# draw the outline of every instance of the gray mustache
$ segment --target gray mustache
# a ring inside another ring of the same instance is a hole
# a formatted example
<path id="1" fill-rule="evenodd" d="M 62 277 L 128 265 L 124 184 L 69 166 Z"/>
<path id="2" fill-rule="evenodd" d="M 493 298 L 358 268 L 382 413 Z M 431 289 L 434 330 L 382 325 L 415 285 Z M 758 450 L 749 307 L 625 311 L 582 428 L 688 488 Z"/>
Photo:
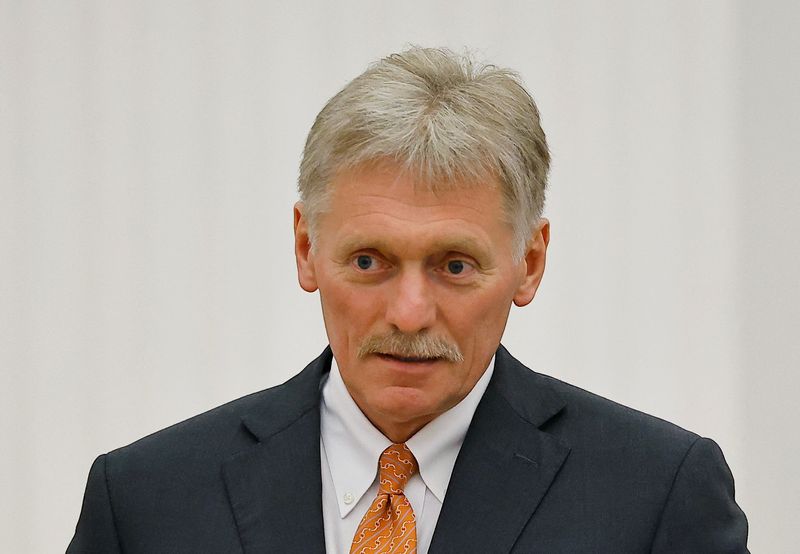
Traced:
<path id="1" fill-rule="evenodd" d="M 454 363 L 461 363 L 464 358 L 458 347 L 441 338 L 423 333 L 410 335 L 397 331 L 381 335 L 376 335 L 368 337 L 363 341 L 358 350 L 358 357 L 363 358 L 371 354 L 385 354 L 407 358 L 441 358 Z"/>

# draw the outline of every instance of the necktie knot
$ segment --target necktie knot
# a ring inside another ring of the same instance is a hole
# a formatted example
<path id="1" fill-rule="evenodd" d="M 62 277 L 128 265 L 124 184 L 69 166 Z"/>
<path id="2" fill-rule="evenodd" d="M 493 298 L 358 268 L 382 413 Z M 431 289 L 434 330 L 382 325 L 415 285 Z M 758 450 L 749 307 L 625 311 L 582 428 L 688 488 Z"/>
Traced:
<path id="1" fill-rule="evenodd" d="M 379 464 L 379 470 L 380 492 L 393 495 L 402 494 L 409 478 L 418 471 L 418 464 L 413 454 L 404 442 L 403 444 L 393 444 L 381 453 Z"/>

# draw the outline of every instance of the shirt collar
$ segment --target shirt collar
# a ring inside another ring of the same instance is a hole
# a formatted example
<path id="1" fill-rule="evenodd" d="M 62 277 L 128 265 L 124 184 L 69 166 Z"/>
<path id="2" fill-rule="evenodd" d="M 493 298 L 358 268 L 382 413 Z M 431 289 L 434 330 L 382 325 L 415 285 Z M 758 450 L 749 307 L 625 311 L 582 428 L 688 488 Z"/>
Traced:
<path id="1" fill-rule="evenodd" d="M 364 415 L 350 395 L 342 379 L 334 357 L 328 379 L 322 386 L 321 405 L 321 439 L 331 474 L 340 514 L 343 519 L 361 499 L 375 479 L 378 459 L 383 451 L 392 444 Z M 442 502 L 452 473 L 455 462 L 477 406 L 487 387 L 494 369 L 494 356 L 483 375 L 465 398 L 455 406 L 434 419 L 409 439 L 406 443 L 417 459 L 420 469 L 420 475 L 428 489 Z"/>
<path id="2" fill-rule="evenodd" d="M 369 488 L 375 477 L 380 454 L 392 443 L 366 418 L 348 392 L 340 374 L 335 358 L 332 358 L 329 377 L 323 387 L 321 398 L 321 439 L 331 474 L 341 518 L 346 516 Z"/>

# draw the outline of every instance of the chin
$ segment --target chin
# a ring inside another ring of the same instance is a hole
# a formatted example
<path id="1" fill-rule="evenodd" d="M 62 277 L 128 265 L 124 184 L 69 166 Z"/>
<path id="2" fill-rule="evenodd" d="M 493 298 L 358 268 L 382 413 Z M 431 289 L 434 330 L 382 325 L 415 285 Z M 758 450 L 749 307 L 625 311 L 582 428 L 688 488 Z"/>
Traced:
<path id="1" fill-rule="evenodd" d="M 379 412 L 396 421 L 412 421 L 436 413 L 427 394 L 419 389 L 408 387 L 390 386 L 380 391 L 372 404 Z"/>

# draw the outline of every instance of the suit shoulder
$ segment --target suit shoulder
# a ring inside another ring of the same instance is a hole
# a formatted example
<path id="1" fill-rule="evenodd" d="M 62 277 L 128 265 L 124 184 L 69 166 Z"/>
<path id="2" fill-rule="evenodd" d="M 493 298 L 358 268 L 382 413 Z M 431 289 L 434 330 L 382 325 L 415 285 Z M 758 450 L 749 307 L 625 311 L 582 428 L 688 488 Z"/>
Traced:
<path id="1" fill-rule="evenodd" d="M 595 444 L 599 447 L 611 446 L 616 442 L 629 442 L 633 440 L 672 445 L 684 451 L 699 438 L 696 434 L 665 420 L 624 405 L 548 375 L 534 371 L 512 356 L 504 347 L 497 350 L 496 374 L 498 387 L 522 416 L 537 426 L 543 424 L 542 429 L 558 435 Z"/>
<path id="2" fill-rule="evenodd" d="M 646 447 L 685 452 L 700 437 L 695 433 L 666 420 L 619 403 L 576 386 L 547 375 L 536 373 L 536 377 L 562 398 L 565 404 L 561 414 L 552 423 L 552 429 L 557 430 L 561 429 L 587 441 L 603 441 L 609 449 L 614 444 L 628 445 L 634 443 Z"/>
<path id="3" fill-rule="evenodd" d="M 292 380 L 285 383 L 238 398 L 143 437 L 132 443 L 109 452 L 107 456 L 109 467 L 122 470 L 140 467 L 154 469 L 163 465 L 190 470 L 194 465 L 207 468 L 209 460 L 226 458 L 253 443 L 254 439 L 242 422 L 248 414 L 267 410 L 284 411 L 283 406 L 290 402 L 288 390 Z"/>

